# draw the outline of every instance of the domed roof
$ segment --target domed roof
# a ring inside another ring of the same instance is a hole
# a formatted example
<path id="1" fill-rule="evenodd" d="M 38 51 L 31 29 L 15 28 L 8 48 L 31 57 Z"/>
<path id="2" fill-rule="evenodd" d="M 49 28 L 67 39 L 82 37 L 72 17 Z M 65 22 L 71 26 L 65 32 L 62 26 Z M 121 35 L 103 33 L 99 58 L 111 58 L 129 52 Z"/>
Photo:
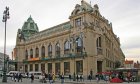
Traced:
<path id="1" fill-rule="evenodd" d="M 23 27 L 22 25 L 22 30 L 21 30 L 23 34 L 25 39 L 34 34 L 39 32 L 37 24 L 35 23 L 31 16 L 27 19 L 26 23 L 25 21 Z"/>

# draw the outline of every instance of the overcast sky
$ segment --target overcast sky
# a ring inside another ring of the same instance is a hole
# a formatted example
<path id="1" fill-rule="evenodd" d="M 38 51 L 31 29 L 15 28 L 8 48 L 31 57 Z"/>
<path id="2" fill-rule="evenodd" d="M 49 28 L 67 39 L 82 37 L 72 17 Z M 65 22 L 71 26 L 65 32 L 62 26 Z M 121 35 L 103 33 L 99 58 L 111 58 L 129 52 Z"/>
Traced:
<path id="1" fill-rule="evenodd" d="M 0 18 L 2 21 L 3 11 L 4 11 L 6 6 L 8 6 L 10 9 L 10 18 L 7 23 L 7 48 L 6 52 L 11 56 L 11 53 L 14 47 L 15 47 L 17 30 L 23 26 L 23 24 L 28 18 L 31 15 L 34 20 L 37 24 L 39 28 L 39 31 L 46 29 L 64 22 L 69 21 L 69 19 L 68 19 L 76 4 L 80 4 L 81 2 L 81 0 L 1 0 L 0 3 Z M 132 59 L 139 60 L 140 62 L 140 0 L 85 0 L 86 1 L 89 3 L 91 1 L 91 5 L 98 4 L 101 15 L 103 16 L 111 22 L 112 22 L 113 28 L 114 33 L 119 37 L 120 37 L 121 45 L 121 47 L 127 59 Z M 4 53 L 3 52 L 4 42 L 4 24 L 1 20 L 0 23 L 0 52 Z"/>

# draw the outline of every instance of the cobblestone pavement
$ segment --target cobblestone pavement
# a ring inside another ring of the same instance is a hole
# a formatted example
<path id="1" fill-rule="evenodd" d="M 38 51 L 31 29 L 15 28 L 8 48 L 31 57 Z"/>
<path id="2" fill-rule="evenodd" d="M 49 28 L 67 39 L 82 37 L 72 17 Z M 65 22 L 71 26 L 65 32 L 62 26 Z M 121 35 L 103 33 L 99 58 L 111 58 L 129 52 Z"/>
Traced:
<path id="1" fill-rule="evenodd" d="M 93 81 L 86 80 L 82 82 L 73 81 L 67 80 L 66 79 L 64 84 L 140 84 L 140 82 L 134 82 L 126 83 L 128 82 L 118 83 L 113 83 L 102 81 L 104 80 L 99 81 L 99 83 L 96 82 L 96 80 L 91 80 Z M 35 79 L 33 83 L 31 83 L 31 80 L 29 79 L 24 78 L 22 82 L 16 82 L 12 81 L 9 77 L 7 80 L 7 83 L 2 83 L 2 78 L 0 78 L 0 84 L 44 84 L 46 83 L 42 83 L 38 81 L 40 80 L 36 79 Z M 59 80 L 57 80 L 53 83 L 52 84 L 61 84 L 61 81 Z M 47 82 L 46 84 L 49 84 L 51 83 Z"/>

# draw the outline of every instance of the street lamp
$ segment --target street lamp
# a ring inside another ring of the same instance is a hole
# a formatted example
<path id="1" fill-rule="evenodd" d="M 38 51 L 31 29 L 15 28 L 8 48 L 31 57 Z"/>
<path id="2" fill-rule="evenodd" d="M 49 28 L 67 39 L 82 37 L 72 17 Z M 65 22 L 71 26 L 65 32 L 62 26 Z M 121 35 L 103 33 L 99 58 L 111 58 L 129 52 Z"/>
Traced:
<path id="1" fill-rule="evenodd" d="M 6 23 L 8 18 L 9 20 L 9 7 L 6 7 L 3 13 L 3 18 L 2 22 L 5 22 L 5 31 L 4 44 L 4 67 L 3 74 L 3 78 L 2 82 L 7 82 L 6 71 L 6 65 L 5 60 L 6 56 L 5 58 L 6 54 Z"/>
<path id="2" fill-rule="evenodd" d="M 75 44 L 76 44 L 75 41 L 76 43 L 76 38 L 75 37 L 77 36 L 71 36 L 70 39 L 70 46 L 72 43 L 73 47 L 72 48 L 72 52 L 74 52 L 74 53 L 71 54 L 75 54 Z M 73 77 L 73 81 L 77 80 L 76 79 L 75 68 L 75 56 L 71 57 L 74 58 L 74 70 Z"/>

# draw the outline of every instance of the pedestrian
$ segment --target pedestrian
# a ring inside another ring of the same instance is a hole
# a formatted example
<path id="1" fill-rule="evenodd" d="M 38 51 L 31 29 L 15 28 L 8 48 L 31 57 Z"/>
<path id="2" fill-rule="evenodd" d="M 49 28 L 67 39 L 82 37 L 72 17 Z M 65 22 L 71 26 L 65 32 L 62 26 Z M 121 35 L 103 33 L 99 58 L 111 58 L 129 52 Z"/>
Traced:
<path id="1" fill-rule="evenodd" d="M 15 74 L 13 73 L 12 77 L 12 81 L 16 80 L 15 79 Z"/>
<path id="2" fill-rule="evenodd" d="M 99 75 L 97 73 L 96 78 L 97 83 L 99 83 Z"/>
<path id="3" fill-rule="evenodd" d="M 83 78 L 82 74 L 81 76 L 80 74 L 80 80 L 82 83 Z"/>
<path id="4" fill-rule="evenodd" d="M 53 82 L 55 82 L 55 74 L 53 74 L 52 77 Z"/>
<path id="5" fill-rule="evenodd" d="M 18 73 L 16 73 L 15 76 L 15 82 L 18 81 Z"/>
<path id="6" fill-rule="evenodd" d="M 90 74 L 88 77 L 90 81 L 90 83 L 92 78 Z"/>
<path id="7" fill-rule="evenodd" d="M 27 71 L 26 75 L 28 79 L 29 77 L 29 73 Z"/>
<path id="8" fill-rule="evenodd" d="M 62 72 L 61 79 L 61 84 L 64 84 L 64 76 Z"/>
<path id="9" fill-rule="evenodd" d="M 45 72 L 45 78 L 47 81 L 48 76 L 47 72 L 46 74 Z"/>
<path id="10" fill-rule="evenodd" d="M 77 83 L 79 81 L 79 77 L 77 73 L 77 77 L 76 75 Z"/>
<path id="11" fill-rule="evenodd" d="M 49 74 L 49 83 L 52 84 L 52 76 L 53 75 Z"/>
<path id="12" fill-rule="evenodd" d="M 69 79 L 71 82 L 71 74 L 69 74 Z"/>
<path id="13" fill-rule="evenodd" d="M 32 73 L 31 75 L 31 83 L 33 83 L 34 79 L 34 75 Z"/>
<path id="14" fill-rule="evenodd" d="M 127 74 L 127 80 L 129 84 L 130 81 L 131 73 L 129 71 Z"/>
<path id="15" fill-rule="evenodd" d="M 22 76 L 21 72 L 18 76 L 18 83 L 19 81 L 20 79 L 22 83 Z"/>

